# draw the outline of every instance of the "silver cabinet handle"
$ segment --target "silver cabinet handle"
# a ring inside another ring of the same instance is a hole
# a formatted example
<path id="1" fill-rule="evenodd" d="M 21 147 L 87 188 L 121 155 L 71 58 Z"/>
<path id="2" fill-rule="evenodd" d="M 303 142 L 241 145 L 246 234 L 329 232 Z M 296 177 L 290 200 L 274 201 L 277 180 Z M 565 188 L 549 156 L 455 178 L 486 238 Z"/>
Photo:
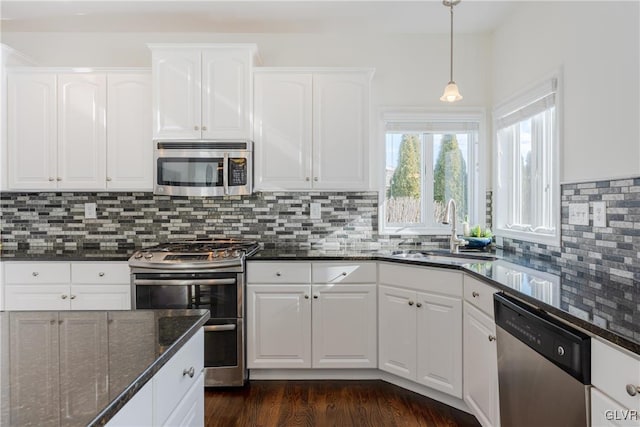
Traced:
<path id="1" fill-rule="evenodd" d="M 318 299 L 320 297 L 318 295 L 314 295 L 313 297 L 314 299 Z"/>
<path id="2" fill-rule="evenodd" d="M 102 277 L 106 274 L 104 272 L 100 272 L 97 274 L 101 277 Z"/>
<path id="3" fill-rule="evenodd" d="M 477 297 L 479 296 L 479 293 L 475 291 L 472 292 L 472 297 L 476 298 Z"/>
<path id="4" fill-rule="evenodd" d="M 206 131 L 207 129 L 207 127 L 206 126 L 202 126 L 202 131 Z"/>
<path id="5" fill-rule="evenodd" d="M 32 275 L 32 276 L 37 277 L 39 276 L 39 272 L 35 271 L 37 272 L 33 272 Z"/>
<path id="6" fill-rule="evenodd" d="M 317 182 L 318 181 L 318 177 L 314 177 L 314 181 Z"/>
<path id="7" fill-rule="evenodd" d="M 347 276 L 347 272 L 342 272 L 342 276 Z"/>
<path id="8" fill-rule="evenodd" d="M 310 181 L 310 177 L 306 177 L 305 180 L 306 181 Z"/>
<path id="9" fill-rule="evenodd" d="M 276 276 L 279 277 L 282 275 L 281 272 L 276 272 Z"/>
<path id="10" fill-rule="evenodd" d="M 629 395 L 631 396 L 635 396 L 638 394 L 640 394 L 640 386 L 636 386 L 632 384 L 627 384 L 626 386 L 626 390 Z"/>
<path id="11" fill-rule="evenodd" d="M 56 180 L 58 181 L 62 181 L 62 178 L 61 177 L 57 177 Z"/>
<path id="12" fill-rule="evenodd" d="M 496 337 L 492 335 L 489 335 L 488 338 L 489 341 L 492 342 L 496 340 Z"/>
<path id="13" fill-rule="evenodd" d="M 184 376 L 188 375 L 191 378 L 193 378 L 195 373 L 195 371 L 194 367 L 190 367 L 189 369 L 183 369 L 183 371 L 182 375 Z"/>
<path id="14" fill-rule="evenodd" d="M 412 300 L 408 301 L 408 305 L 410 306 L 413 306 L 414 305 L 414 301 L 410 301 Z"/>
<path id="15" fill-rule="evenodd" d="M 421 306 L 422 308 L 422 303 L 418 302 L 416 305 L 416 307 L 420 308 Z"/>
<path id="16" fill-rule="evenodd" d="M 194 130 L 198 131 L 199 130 L 199 126 L 195 125 L 194 128 Z"/>
<path id="17" fill-rule="evenodd" d="M 106 181 L 110 182 L 111 180 L 112 182 L 112 178 L 110 177 L 106 177 Z"/>
<path id="18" fill-rule="evenodd" d="M 53 177 L 49 177 L 48 179 L 51 183 L 52 182 L 55 180 Z"/>
<path id="19" fill-rule="evenodd" d="M 76 298 L 76 295 L 72 295 L 71 294 L 70 299 L 72 299 L 72 300 Z"/>
<path id="20" fill-rule="evenodd" d="M 305 299 L 309 299 L 309 295 L 307 294 L 305 294 L 304 297 Z"/>
<path id="21" fill-rule="evenodd" d="M 68 296 L 63 294 L 62 296 L 61 294 L 61 299 L 63 299 L 63 300 L 68 298 Z"/>

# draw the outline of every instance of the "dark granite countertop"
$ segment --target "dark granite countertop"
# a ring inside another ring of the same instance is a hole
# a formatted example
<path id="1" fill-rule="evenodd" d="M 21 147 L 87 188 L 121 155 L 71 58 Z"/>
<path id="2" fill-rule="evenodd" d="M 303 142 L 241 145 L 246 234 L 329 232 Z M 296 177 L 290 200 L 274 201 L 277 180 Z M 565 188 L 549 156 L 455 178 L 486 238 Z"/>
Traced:
<path id="1" fill-rule="evenodd" d="M 463 270 L 495 287 L 567 322 L 640 355 L 640 282 L 627 278 L 581 269 L 579 265 L 560 263 L 556 260 L 527 257 L 515 254 L 498 253 L 500 259 L 496 261 L 484 261 L 462 260 L 458 262 L 440 261 L 425 261 L 413 259 L 399 259 L 392 256 L 393 250 L 370 250 L 347 249 L 339 250 L 303 249 L 283 247 L 264 249 L 252 256 L 250 260 L 272 260 L 342 261 L 355 260 L 389 261 L 414 265 L 428 266 Z"/>
<path id="2" fill-rule="evenodd" d="M 127 261 L 136 249 L 134 248 L 109 248 L 105 249 L 91 248 L 78 248 L 74 249 L 66 248 L 59 248 L 47 246 L 33 246 L 26 249 L 18 248 L 3 248 L 0 252 L 0 260 L 5 261 L 104 261 Z"/>
<path id="3" fill-rule="evenodd" d="M 107 423 L 198 330 L 209 318 L 209 310 L 136 310 L 132 311 L 74 311 L 0 312 L 0 426 L 51 426 L 74 425 L 101 426 Z"/>

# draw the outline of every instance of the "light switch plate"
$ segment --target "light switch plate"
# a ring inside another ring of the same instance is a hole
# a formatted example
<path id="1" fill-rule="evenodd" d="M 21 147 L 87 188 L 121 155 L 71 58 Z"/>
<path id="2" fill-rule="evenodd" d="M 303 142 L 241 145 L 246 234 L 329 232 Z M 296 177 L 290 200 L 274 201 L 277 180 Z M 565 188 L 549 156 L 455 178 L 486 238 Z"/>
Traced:
<path id="1" fill-rule="evenodd" d="M 573 203 L 569 205 L 569 224 L 576 225 L 589 225 L 589 203 Z"/>
<path id="2" fill-rule="evenodd" d="M 96 219 L 97 217 L 97 208 L 96 203 L 85 203 L 84 205 L 85 215 L 85 219 Z"/>
<path id="3" fill-rule="evenodd" d="M 321 217 L 321 204 L 319 203 L 310 203 L 310 218 L 313 219 L 320 219 Z"/>
<path id="4" fill-rule="evenodd" d="M 606 202 L 593 202 L 593 227 L 607 227 L 606 212 Z"/>

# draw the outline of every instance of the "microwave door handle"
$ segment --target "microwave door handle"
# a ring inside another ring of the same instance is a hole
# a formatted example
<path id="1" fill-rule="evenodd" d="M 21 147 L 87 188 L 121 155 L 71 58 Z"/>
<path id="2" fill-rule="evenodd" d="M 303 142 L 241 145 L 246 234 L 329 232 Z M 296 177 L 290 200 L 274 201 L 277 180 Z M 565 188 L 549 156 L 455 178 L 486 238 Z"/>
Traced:
<path id="1" fill-rule="evenodd" d="M 224 153 L 223 160 L 223 182 L 224 194 L 227 195 L 229 194 L 228 171 L 229 173 L 229 155 L 228 153 Z"/>

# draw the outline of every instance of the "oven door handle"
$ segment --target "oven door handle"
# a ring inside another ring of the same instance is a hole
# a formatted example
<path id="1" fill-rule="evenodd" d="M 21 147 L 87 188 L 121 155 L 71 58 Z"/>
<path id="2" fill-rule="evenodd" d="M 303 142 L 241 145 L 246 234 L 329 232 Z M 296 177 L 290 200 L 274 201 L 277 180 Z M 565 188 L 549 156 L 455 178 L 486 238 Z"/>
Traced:
<path id="1" fill-rule="evenodd" d="M 236 324 L 224 324 L 222 325 L 208 325 L 203 327 L 205 332 L 213 332 L 228 331 L 235 330 L 236 328 Z"/>
<path id="2" fill-rule="evenodd" d="M 236 284 L 237 280 L 236 278 L 226 278 L 222 279 L 187 279 L 183 280 L 177 279 L 134 279 L 134 285 L 154 285 L 158 286 L 161 285 L 180 286 L 203 285 L 229 285 Z"/>

